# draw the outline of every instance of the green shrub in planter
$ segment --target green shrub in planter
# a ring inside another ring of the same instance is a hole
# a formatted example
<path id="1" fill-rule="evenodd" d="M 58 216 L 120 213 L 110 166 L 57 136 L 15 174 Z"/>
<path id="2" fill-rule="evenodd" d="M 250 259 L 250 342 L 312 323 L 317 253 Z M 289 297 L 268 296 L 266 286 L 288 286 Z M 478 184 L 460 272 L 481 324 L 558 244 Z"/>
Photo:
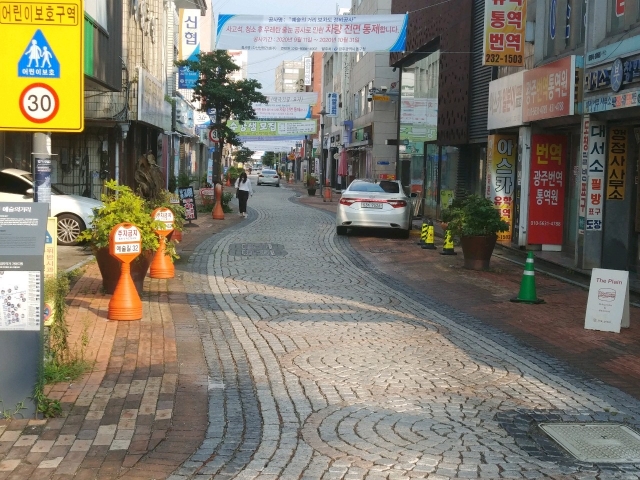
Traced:
<path id="1" fill-rule="evenodd" d="M 448 224 L 448 228 L 452 234 L 460 237 L 467 236 L 481 236 L 494 235 L 500 232 L 507 231 L 509 227 L 508 223 L 501 219 L 500 213 L 489 199 L 475 195 L 471 195 L 461 200 L 454 200 L 453 204 L 442 212 L 441 219 L 443 222 Z"/>

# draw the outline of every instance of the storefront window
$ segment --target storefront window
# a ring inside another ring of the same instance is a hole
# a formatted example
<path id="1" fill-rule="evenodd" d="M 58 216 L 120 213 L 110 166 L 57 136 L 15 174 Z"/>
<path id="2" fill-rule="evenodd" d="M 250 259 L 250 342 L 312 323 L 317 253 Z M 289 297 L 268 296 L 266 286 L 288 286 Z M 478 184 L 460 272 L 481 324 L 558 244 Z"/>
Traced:
<path id="1" fill-rule="evenodd" d="M 458 175 L 458 167 L 460 155 L 460 151 L 458 147 L 450 146 L 441 147 L 441 155 L 440 198 L 440 205 L 442 209 L 444 209 L 451 205 L 455 197 L 455 193 L 457 185 Z"/>
<path id="2" fill-rule="evenodd" d="M 24 170 L 31 171 L 31 143 L 32 135 L 24 133 L 0 133 L 0 157 L 2 168 L 16 168 Z"/>
<path id="3" fill-rule="evenodd" d="M 425 194 L 424 203 L 425 215 L 430 218 L 436 218 L 437 214 L 438 196 L 438 146 L 435 144 L 427 144 L 425 150 Z"/>

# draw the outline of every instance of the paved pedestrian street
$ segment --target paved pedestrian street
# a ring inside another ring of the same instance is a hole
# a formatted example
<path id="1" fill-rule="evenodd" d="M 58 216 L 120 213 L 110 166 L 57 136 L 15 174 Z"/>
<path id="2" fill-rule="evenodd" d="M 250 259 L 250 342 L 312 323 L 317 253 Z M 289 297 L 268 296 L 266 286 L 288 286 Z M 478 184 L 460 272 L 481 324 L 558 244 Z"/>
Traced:
<path id="1" fill-rule="evenodd" d="M 201 244 L 194 252 L 184 279 L 187 300 L 193 311 L 208 366 L 209 425 L 202 445 L 170 478 L 308 479 L 501 478 L 640 478 L 640 464 L 578 462 L 541 431 L 540 422 L 612 422 L 638 429 L 640 406 L 637 400 L 618 390 L 584 376 L 455 309 L 445 307 L 380 272 L 353 248 L 348 238 L 336 236 L 332 214 L 294 202 L 291 189 L 262 187 L 249 202 L 249 218 Z M 582 439 L 593 447 L 608 443 L 605 435 L 600 443 Z"/>

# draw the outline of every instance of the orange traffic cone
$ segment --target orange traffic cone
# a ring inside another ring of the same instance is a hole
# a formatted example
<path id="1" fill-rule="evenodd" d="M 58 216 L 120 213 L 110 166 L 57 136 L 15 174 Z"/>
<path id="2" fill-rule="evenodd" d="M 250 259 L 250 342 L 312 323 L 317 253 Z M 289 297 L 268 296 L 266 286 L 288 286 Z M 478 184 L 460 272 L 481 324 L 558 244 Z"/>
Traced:
<path id="1" fill-rule="evenodd" d="M 231 186 L 230 178 L 227 174 L 225 186 Z"/>
<path id="2" fill-rule="evenodd" d="M 170 256 L 166 252 L 166 239 L 164 235 L 160 235 L 159 242 L 159 247 L 154 256 L 154 258 L 150 266 L 149 274 L 151 278 L 160 279 L 167 279 L 174 278 L 175 274 L 175 268 Z"/>

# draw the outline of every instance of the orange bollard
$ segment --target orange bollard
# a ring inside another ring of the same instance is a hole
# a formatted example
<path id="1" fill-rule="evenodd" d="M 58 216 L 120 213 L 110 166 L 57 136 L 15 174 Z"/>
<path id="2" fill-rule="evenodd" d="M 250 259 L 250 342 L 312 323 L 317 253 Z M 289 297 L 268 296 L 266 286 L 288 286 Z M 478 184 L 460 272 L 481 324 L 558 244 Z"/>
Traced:
<path id="1" fill-rule="evenodd" d="M 215 184 L 215 203 L 214 208 L 212 212 L 212 218 L 218 220 L 224 220 L 224 212 L 222 208 L 221 197 L 222 199 L 223 189 L 221 184 Z"/>
<path id="2" fill-rule="evenodd" d="M 130 264 L 141 252 L 141 234 L 138 228 L 134 225 L 126 223 L 115 225 L 110 234 L 109 253 L 121 262 L 120 276 L 112 296 L 109 302 L 107 318 L 111 320 L 140 320 L 142 316 L 142 303 L 133 282 L 130 271 Z"/>
<path id="3" fill-rule="evenodd" d="M 162 222 L 164 227 L 156 230 L 156 233 L 159 237 L 159 247 L 155 254 L 151 264 L 149 273 L 151 278 L 162 279 L 174 278 L 175 274 L 175 268 L 172 259 L 166 253 L 166 236 L 170 234 L 173 230 L 173 223 L 175 219 L 173 212 L 168 208 L 156 208 L 152 213 L 152 216 L 155 221 Z"/>
<path id="4" fill-rule="evenodd" d="M 323 202 L 328 202 L 326 201 L 332 202 L 332 193 L 330 183 L 329 181 L 326 181 L 326 185 L 324 189 L 323 190 Z"/>

